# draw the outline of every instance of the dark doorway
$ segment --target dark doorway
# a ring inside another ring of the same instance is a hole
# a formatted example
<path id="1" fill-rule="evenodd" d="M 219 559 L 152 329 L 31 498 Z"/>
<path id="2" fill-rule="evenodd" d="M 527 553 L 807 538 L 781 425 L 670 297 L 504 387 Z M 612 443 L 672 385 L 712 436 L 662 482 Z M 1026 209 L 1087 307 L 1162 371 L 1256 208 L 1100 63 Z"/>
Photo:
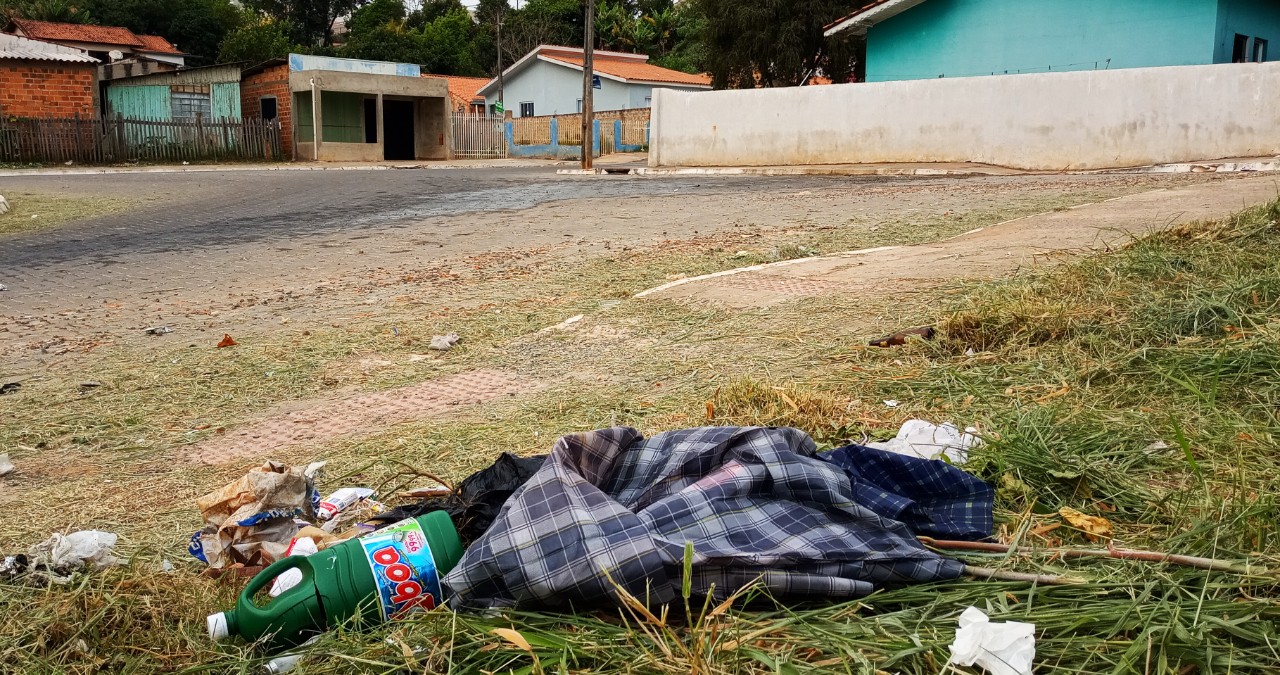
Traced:
<path id="1" fill-rule="evenodd" d="M 377 142 L 377 103 L 376 99 L 365 98 L 363 102 L 364 112 L 364 140 L 366 144 L 372 144 Z"/>
<path id="2" fill-rule="evenodd" d="M 1240 34 L 1235 34 L 1234 38 L 1233 47 L 1232 63 L 1244 63 L 1248 61 L 1248 36 Z"/>
<path id="3" fill-rule="evenodd" d="M 384 99 L 383 107 L 384 137 L 384 160 L 412 160 L 416 158 L 414 127 L 415 118 L 413 101 L 393 101 Z"/>

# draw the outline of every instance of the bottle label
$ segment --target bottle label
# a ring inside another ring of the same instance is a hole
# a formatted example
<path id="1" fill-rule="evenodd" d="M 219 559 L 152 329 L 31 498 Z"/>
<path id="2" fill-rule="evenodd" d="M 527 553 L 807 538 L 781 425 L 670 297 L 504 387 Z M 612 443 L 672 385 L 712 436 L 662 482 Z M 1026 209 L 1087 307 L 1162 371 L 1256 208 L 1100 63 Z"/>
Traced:
<path id="1" fill-rule="evenodd" d="M 415 612 L 434 609 L 442 598 L 438 571 L 425 535 L 417 520 L 409 519 L 366 536 L 360 540 L 371 567 L 377 588 L 382 618 L 386 620 L 398 619 Z"/>

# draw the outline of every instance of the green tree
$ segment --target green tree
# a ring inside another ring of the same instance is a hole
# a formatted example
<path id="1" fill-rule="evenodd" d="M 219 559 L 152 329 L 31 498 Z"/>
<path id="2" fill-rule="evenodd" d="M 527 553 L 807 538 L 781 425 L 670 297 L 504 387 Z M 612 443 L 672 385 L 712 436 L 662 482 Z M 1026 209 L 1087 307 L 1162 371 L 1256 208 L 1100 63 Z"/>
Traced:
<path id="1" fill-rule="evenodd" d="M 690 0 L 707 21 L 701 40 L 705 43 L 707 64 L 716 88 L 742 88 L 798 85 L 806 75 L 821 66 L 826 42 L 822 31 L 825 25 L 847 13 L 849 6 L 848 0 L 758 0 L 751 2 L 736 0 Z"/>
<path id="2" fill-rule="evenodd" d="M 347 43 L 339 49 L 338 54 L 343 57 L 350 58 L 420 64 L 424 59 L 424 43 L 422 34 L 407 28 L 403 23 L 393 21 L 359 33 L 352 33 Z"/>
<path id="3" fill-rule="evenodd" d="M 705 73 L 708 69 L 707 47 L 704 37 L 708 31 L 707 17 L 688 1 L 670 8 L 671 16 L 662 20 L 670 22 L 669 34 L 665 38 L 669 43 L 651 59 L 651 63 L 659 66 L 690 73 Z"/>
<path id="4" fill-rule="evenodd" d="M 350 39 L 369 33 L 390 23 L 403 23 L 407 14 L 403 0 L 374 0 L 353 13 L 347 24 Z"/>
<path id="5" fill-rule="evenodd" d="M 239 0 L 243 6 L 283 24 L 287 22 L 291 29 L 290 37 L 296 43 L 318 47 L 326 47 L 332 45 L 334 23 L 337 19 L 351 15 L 355 10 L 368 4 L 369 0 Z"/>
<path id="6" fill-rule="evenodd" d="M 453 11 L 428 23 L 423 30 L 424 59 L 422 63 L 430 73 L 448 75 L 483 76 L 486 72 L 486 68 L 479 60 L 475 49 L 478 30 L 470 15 L 465 9 L 458 8 Z"/>
<path id="7" fill-rule="evenodd" d="M 255 64 L 275 58 L 285 57 L 292 51 L 301 51 L 302 48 L 294 45 L 290 38 L 292 30 L 287 24 L 264 18 L 256 18 L 229 33 L 223 41 L 218 57 L 219 62 L 247 62 Z"/>
<path id="8" fill-rule="evenodd" d="M 238 27 L 244 19 L 243 12 L 229 0 L 185 0 L 179 4 L 167 0 L 83 0 L 84 6 L 90 9 L 101 25 L 124 26 L 137 33 L 163 36 L 183 51 L 196 56 L 198 61 L 211 62 L 218 56 L 221 44 L 226 35 Z"/>
<path id="9" fill-rule="evenodd" d="M 410 13 L 406 23 L 411 27 L 420 30 L 430 23 L 436 20 L 459 10 L 466 11 L 465 7 L 460 0 L 426 0 L 419 8 Z"/>
<path id="10" fill-rule="evenodd" d="M 91 24 L 96 23 L 96 19 L 85 3 L 74 0 L 0 0 L 0 18 L 23 18 L 43 21 Z"/>
<path id="11" fill-rule="evenodd" d="M 585 12 L 582 0 L 529 0 L 521 9 L 510 12 L 504 22 L 503 40 L 504 62 L 510 63 L 541 45 L 582 46 L 584 39 L 584 26 Z"/>

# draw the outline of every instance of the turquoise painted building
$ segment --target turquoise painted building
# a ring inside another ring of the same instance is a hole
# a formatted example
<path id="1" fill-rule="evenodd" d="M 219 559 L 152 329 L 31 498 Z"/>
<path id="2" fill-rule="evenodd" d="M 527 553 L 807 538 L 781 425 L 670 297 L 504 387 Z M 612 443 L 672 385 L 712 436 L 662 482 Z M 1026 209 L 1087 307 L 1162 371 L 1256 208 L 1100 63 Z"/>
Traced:
<path id="1" fill-rule="evenodd" d="M 204 120 L 239 119 L 241 115 L 240 84 L 242 64 L 231 64 L 162 72 L 105 82 L 105 113 L 110 116 L 164 121 L 177 120 L 193 120 L 198 116 Z"/>
<path id="2" fill-rule="evenodd" d="M 865 72 L 867 82 L 1080 70 L 1149 67 L 1280 60 L 1280 0 L 880 0 L 831 25 L 825 34 L 849 33 L 866 36 Z"/>

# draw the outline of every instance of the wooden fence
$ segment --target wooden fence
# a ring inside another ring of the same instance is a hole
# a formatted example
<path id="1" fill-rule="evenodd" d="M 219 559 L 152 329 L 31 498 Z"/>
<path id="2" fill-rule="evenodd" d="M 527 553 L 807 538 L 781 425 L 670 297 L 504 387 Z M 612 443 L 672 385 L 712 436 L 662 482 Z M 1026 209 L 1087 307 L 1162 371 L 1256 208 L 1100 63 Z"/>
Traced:
<path id="1" fill-rule="evenodd" d="M 93 164 L 139 161 L 173 162 L 211 160 L 241 160 L 278 161 L 282 159 L 283 134 L 278 121 L 248 120 L 225 118 L 207 121 L 198 116 L 190 120 L 164 120 L 129 118 L 0 118 L 0 162 L 56 164 L 70 162 Z"/>

